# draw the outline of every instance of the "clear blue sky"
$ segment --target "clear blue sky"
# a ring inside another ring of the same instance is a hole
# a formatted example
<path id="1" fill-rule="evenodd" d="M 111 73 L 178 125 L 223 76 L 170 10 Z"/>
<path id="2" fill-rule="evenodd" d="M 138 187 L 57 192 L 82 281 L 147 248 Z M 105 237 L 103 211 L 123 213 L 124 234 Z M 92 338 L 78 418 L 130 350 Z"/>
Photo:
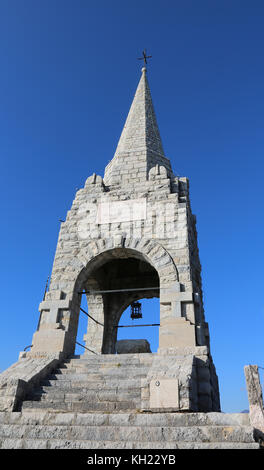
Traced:
<path id="1" fill-rule="evenodd" d="M 136 0 L 129 2 L 122 0 L 2 0 L 0 4 L 0 77 L 1 233 L 1 318 L 0 371 L 17 360 L 19 352 L 30 343 L 38 321 L 38 306 L 42 298 L 46 280 L 51 271 L 59 229 L 59 219 L 64 218 L 71 205 L 75 192 L 93 172 L 103 175 L 104 168 L 113 155 L 140 76 L 141 63 L 137 59 L 145 47 L 153 57 L 148 68 L 148 76 L 165 152 L 177 174 L 189 177 L 192 209 L 197 216 L 198 239 L 201 259 L 206 319 L 209 323 L 212 353 L 219 378 L 223 412 L 238 412 L 248 407 L 243 368 L 247 363 L 264 365 L 263 346 L 264 316 L 263 281 L 263 243 L 264 59 L 264 4 L 262 0 Z"/>

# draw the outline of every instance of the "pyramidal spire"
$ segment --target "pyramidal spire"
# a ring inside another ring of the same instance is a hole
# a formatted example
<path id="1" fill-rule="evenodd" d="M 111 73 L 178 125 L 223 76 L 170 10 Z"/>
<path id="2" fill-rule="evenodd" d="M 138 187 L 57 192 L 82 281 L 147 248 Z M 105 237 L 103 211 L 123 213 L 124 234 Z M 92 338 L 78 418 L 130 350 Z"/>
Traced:
<path id="1" fill-rule="evenodd" d="M 116 150 L 115 155 L 120 153 L 138 150 L 144 150 L 149 149 L 163 156 L 164 156 L 164 152 L 158 127 L 153 105 L 149 86 L 147 78 L 147 74 L 146 67 L 142 67 L 142 74 L 129 112 Z"/>
<path id="2" fill-rule="evenodd" d="M 146 67 L 143 67 L 141 77 L 132 103 L 122 132 L 113 158 L 105 170 L 105 175 L 104 179 L 106 183 L 113 184 L 124 182 L 128 179 L 135 177 L 141 180 L 148 178 L 148 171 L 154 166 L 159 164 L 165 166 L 171 174 L 171 168 L 169 160 L 165 157 L 154 109 L 147 77 L 147 72 Z"/>

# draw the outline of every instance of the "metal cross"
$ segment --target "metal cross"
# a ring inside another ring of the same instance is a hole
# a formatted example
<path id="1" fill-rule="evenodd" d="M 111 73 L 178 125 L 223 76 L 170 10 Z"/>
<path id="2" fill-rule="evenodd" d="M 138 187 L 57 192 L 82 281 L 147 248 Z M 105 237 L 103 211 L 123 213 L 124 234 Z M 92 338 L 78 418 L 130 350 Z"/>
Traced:
<path id="1" fill-rule="evenodd" d="M 144 64 L 146 65 L 147 64 L 147 60 L 148 58 L 152 58 L 152 56 L 147 56 L 146 51 L 146 49 L 144 49 L 143 53 L 142 51 L 143 57 L 138 58 L 138 60 L 144 60 Z"/>

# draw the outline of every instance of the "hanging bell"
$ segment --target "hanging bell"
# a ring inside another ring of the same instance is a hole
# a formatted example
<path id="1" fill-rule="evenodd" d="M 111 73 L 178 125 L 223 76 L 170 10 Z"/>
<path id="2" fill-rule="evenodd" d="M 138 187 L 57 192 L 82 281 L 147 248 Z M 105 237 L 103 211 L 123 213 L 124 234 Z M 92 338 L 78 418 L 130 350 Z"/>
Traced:
<path id="1" fill-rule="evenodd" d="M 141 303 L 137 302 L 133 302 L 131 305 L 131 319 L 137 319 L 142 318 Z"/>

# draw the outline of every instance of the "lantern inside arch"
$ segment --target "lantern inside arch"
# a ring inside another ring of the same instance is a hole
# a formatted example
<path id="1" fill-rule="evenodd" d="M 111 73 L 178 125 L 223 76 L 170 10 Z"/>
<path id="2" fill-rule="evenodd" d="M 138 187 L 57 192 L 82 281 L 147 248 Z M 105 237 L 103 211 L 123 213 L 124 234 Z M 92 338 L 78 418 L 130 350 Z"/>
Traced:
<path id="1" fill-rule="evenodd" d="M 142 312 L 141 308 L 142 306 L 140 302 L 133 302 L 131 305 L 131 319 L 137 319 L 142 318 Z"/>

